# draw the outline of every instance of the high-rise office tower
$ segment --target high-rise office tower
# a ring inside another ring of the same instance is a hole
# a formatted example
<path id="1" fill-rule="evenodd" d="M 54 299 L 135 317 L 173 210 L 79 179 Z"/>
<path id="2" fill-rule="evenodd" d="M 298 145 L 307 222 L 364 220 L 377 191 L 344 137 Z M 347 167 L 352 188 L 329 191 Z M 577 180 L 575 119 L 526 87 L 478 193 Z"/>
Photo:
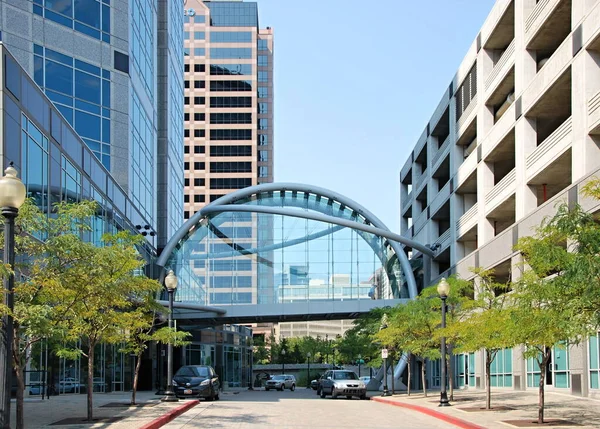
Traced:
<path id="1" fill-rule="evenodd" d="M 254 185 L 273 181 L 273 32 L 271 28 L 259 29 L 257 3 L 237 1 L 211 1 L 187 0 L 185 5 L 184 42 L 185 81 L 184 132 L 185 184 L 184 211 L 186 220 L 206 204 L 234 190 Z"/>
<path id="2" fill-rule="evenodd" d="M 122 210 L 122 215 L 136 225 L 153 249 L 160 249 L 181 224 L 183 209 L 183 132 L 181 120 L 183 113 L 183 2 L 164 0 L 52 0 L 12 1 L 0 0 L 2 42 L 51 100 L 88 147 L 119 186 L 106 190 L 108 199 L 114 199 Z M 82 187 L 75 187 L 75 198 L 80 197 Z"/>

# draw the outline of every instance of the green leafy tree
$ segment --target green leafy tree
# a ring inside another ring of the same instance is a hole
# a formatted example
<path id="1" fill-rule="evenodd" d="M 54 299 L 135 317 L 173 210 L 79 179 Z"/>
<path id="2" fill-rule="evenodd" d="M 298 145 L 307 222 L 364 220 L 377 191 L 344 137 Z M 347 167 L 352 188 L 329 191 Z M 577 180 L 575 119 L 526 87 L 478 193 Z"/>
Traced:
<path id="1" fill-rule="evenodd" d="M 179 331 L 173 328 L 163 327 L 157 329 L 157 314 L 165 309 L 155 301 L 152 294 L 147 294 L 144 298 L 136 302 L 136 306 L 133 310 L 121 313 L 121 327 L 123 330 L 115 341 L 121 343 L 121 347 L 120 352 L 128 354 L 132 354 L 136 356 L 136 363 L 134 371 L 134 379 L 132 388 L 131 405 L 136 405 L 136 396 L 142 357 L 150 342 L 154 341 L 165 344 L 170 344 L 177 347 L 189 344 L 187 340 L 191 335 L 189 332 Z M 156 291 L 160 290 L 159 284 Z"/>
<path id="2" fill-rule="evenodd" d="M 260 336 L 253 339 L 254 344 L 253 347 L 253 362 L 256 364 L 265 364 L 269 362 L 269 350 L 266 345 L 264 337 Z"/>
<path id="3" fill-rule="evenodd" d="M 491 366 L 499 351 L 508 347 L 512 347 L 515 343 L 511 328 L 510 297 L 510 283 L 499 283 L 495 281 L 493 270 L 484 270 L 480 268 L 471 268 L 476 275 L 476 296 L 461 303 L 463 311 L 458 312 L 455 318 L 451 318 L 447 328 L 442 334 L 450 338 L 458 352 L 475 352 L 483 349 L 485 354 L 486 404 L 486 409 L 491 409 Z"/>

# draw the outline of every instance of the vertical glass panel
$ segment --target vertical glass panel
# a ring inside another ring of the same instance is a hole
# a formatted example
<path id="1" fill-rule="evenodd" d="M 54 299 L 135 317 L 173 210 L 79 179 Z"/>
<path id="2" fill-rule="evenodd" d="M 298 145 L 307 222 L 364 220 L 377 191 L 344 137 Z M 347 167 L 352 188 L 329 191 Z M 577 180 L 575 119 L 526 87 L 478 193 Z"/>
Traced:
<path id="1" fill-rule="evenodd" d="M 46 60 L 46 80 L 45 78 L 46 88 L 69 95 L 73 96 L 73 70 L 69 67 L 52 61 Z"/>
<path id="2" fill-rule="evenodd" d="M 100 29 L 100 3 L 96 0 L 74 0 L 75 19 L 95 28 Z"/>

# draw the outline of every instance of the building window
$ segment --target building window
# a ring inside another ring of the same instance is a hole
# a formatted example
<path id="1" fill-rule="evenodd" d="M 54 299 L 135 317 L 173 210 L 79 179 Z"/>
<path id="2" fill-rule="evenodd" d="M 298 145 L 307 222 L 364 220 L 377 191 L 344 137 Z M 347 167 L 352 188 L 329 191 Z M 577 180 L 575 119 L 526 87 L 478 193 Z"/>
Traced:
<path id="1" fill-rule="evenodd" d="M 252 178 L 215 178 L 210 180 L 210 189 L 241 189 L 252 185 Z"/>
<path id="2" fill-rule="evenodd" d="M 189 186 L 190 183 L 189 178 L 185 178 L 184 181 L 184 186 Z"/>
<path id="3" fill-rule="evenodd" d="M 210 195 L 210 202 L 211 202 L 215 201 L 225 195 L 223 194 L 213 194 L 215 195 Z"/>
<path id="4" fill-rule="evenodd" d="M 194 97 L 194 105 L 204 105 L 205 103 L 205 97 Z"/>
<path id="5" fill-rule="evenodd" d="M 262 118 L 261 117 L 258 121 L 258 129 L 261 130 L 267 130 L 268 128 L 268 119 Z"/>
<path id="6" fill-rule="evenodd" d="M 184 162 L 184 170 L 189 170 L 189 164 L 191 163 L 187 162 Z"/>
<path id="7" fill-rule="evenodd" d="M 194 137 L 205 137 L 205 130 L 203 129 L 198 129 L 194 130 Z"/>
<path id="8" fill-rule="evenodd" d="M 184 72 L 189 72 L 190 70 L 190 65 L 188 64 L 184 64 Z"/>
<path id="9" fill-rule="evenodd" d="M 194 83 L 194 88 L 198 89 L 205 88 L 205 81 L 203 80 L 195 80 Z"/>
<path id="10" fill-rule="evenodd" d="M 259 39 L 257 45 L 258 43 L 258 49 L 259 51 L 264 50 L 268 50 L 268 40 L 264 39 Z"/>
<path id="11" fill-rule="evenodd" d="M 600 331 L 597 334 L 589 337 L 589 357 L 590 379 L 590 389 L 600 389 Z"/>
<path id="12" fill-rule="evenodd" d="M 184 103 L 185 105 L 189 105 L 190 99 L 190 97 L 186 97 L 188 96 L 184 97 Z"/>
<path id="13" fill-rule="evenodd" d="M 210 64 L 210 75 L 252 75 L 252 64 Z"/>
<path id="14" fill-rule="evenodd" d="M 194 48 L 194 56 L 205 56 L 205 48 Z"/>
<path id="15" fill-rule="evenodd" d="M 258 161 L 261 162 L 267 162 L 268 160 L 268 152 L 263 150 L 259 151 L 258 152 Z"/>
<path id="16" fill-rule="evenodd" d="M 258 98 L 267 98 L 268 96 L 268 88 L 266 87 L 260 87 L 259 85 L 258 90 Z"/>
<path id="17" fill-rule="evenodd" d="M 458 120 L 461 117 L 463 113 L 469 105 L 472 99 L 475 98 L 477 91 L 477 63 L 475 63 L 465 78 L 455 94 L 456 98 L 456 115 Z"/>
<path id="18" fill-rule="evenodd" d="M 194 181 L 194 186 L 205 186 L 205 179 L 203 178 L 195 178 Z"/>
<path id="19" fill-rule="evenodd" d="M 205 162 L 194 162 L 194 170 L 205 170 Z"/>
<path id="20" fill-rule="evenodd" d="M 197 203 L 201 203 L 205 202 L 205 195 L 194 195 L 194 202 Z"/>
<path id="21" fill-rule="evenodd" d="M 252 162 L 210 162 L 210 173 L 248 173 L 252 172 Z"/>
<path id="22" fill-rule="evenodd" d="M 258 142 L 259 146 L 263 146 L 268 145 L 268 136 L 264 134 L 259 134 L 258 137 Z"/>
<path id="23" fill-rule="evenodd" d="M 184 137 L 189 137 L 190 135 L 190 130 L 188 129 L 184 129 Z"/>
<path id="24" fill-rule="evenodd" d="M 195 64 L 194 67 L 194 72 L 205 72 L 205 65 L 203 64 Z"/>
<path id="25" fill-rule="evenodd" d="M 184 88 L 189 89 L 190 87 L 190 85 L 189 80 L 184 80 Z"/>
<path id="26" fill-rule="evenodd" d="M 184 145 L 184 154 L 189 154 L 189 147 L 188 145 Z"/>
<path id="27" fill-rule="evenodd" d="M 216 141 L 223 140 L 252 140 L 252 129 L 218 129 L 216 130 L 210 130 L 210 140 Z"/>
<path id="28" fill-rule="evenodd" d="M 41 0 L 34 0 L 33 12 L 50 20 L 99 40 L 110 43 L 110 34 L 111 30 L 110 25 L 110 0 L 102 0 L 101 4 L 99 0 L 89 0 L 85 1 L 71 0 L 64 0 L 59 2 L 46 0 L 44 8 Z"/>
<path id="29" fill-rule="evenodd" d="M 188 194 L 184 194 L 184 203 L 189 203 L 189 196 Z"/>
<path id="30" fill-rule="evenodd" d="M 184 219 L 189 219 L 189 211 L 184 211 Z"/>
<path id="31" fill-rule="evenodd" d="M 210 107 L 217 108 L 221 107 L 230 108 L 235 108 L 252 107 L 252 97 L 210 97 Z"/>
<path id="32" fill-rule="evenodd" d="M 259 166 L 258 169 L 259 174 L 258 174 L 260 178 L 264 178 L 268 177 L 268 167 L 264 166 Z"/>
<path id="33" fill-rule="evenodd" d="M 258 113 L 261 114 L 267 114 L 268 112 L 268 103 L 263 102 L 259 102 L 261 103 L 258 103 Z"/>
<path id="34" fill-rule="evenodd" d="M 189 113 L 185 112 L 187 113 L 184 113 L 184 121 L 187 121 L 185 122 L 189 121 Z"/>
<path id="35" fill-rule="evenodd" d="M 258 55 L 258 57 L 257 62 L 258 66 L 268 66 L 268 56 L 266 55 Z"/>
<path id="36" fill-rule="evenodd" d="M 205 38 L 205 32 L 201 31 L 195 31 L 194 34 L 194 39 L 197 40 L 204 40 Z"/>
<path id="37" fill-rule="evenodd" d="M 252 113 L 210 113 L 210 124 L 252 124 Z"/>
<path id="38" fill-rule="evenodd" d="M 205 121 L 205 113 L 194 113 L 194 121 L 201 121 L 199 122 Z"/>
<path id="39" fill-rule="evenodd" d="M 246 156 L 252 156 L 252 146 L 246 145 L 232 145 L 230 146 L 210 146 L 210 156 L 219 156 L 228 157 L 235 156 L 233 157 Z"/>
<path id="40" fill-rule="evenodd" d="M 236 92 L 243 91 L 252 91 L 252 86 L 251 81 L 245 81 L 230 80 L 226 81 L 210 81 L 210 91 L 225 91 L 229 92 L 238 91 Z"/>
<path id="41" fill-rule="evenodd" d="M 228 31 L 212 31 L 210 34 L 210 43 L 248 43 L 252 42 L 252 32 Z"/>
<path id="42" fill-rule="evenodd" d="M 492 387 L 512 387 L 512 349 L 502 349 L 497 352 L 496 357 L 492 363 L 490 369 L 490 382 Z"/>
<path id="43" fill-rule="evenodd" d="M 205 152 L 205 146 L 201 145 L 203 146 L 196 145 L 195 147 L 194 145 L 194 153 L 197 154 L 204 154 Z"/>
<path id="44" fill-rule="evenodd" d="M 211 59 L 252 59 L 252 48 L 211 48 L 210 51 Z"/>
<path id="45" fill-rule="evenodd" d="M 205 23 L 205 15 L 194 15 L 193 18 L 193 22 L 196 23 Z"/>
<path id="46" fill-rule="evenodd" d="M 268 82 L 268 72 L 266 71 L 258 71 L 258 82 Z"/>

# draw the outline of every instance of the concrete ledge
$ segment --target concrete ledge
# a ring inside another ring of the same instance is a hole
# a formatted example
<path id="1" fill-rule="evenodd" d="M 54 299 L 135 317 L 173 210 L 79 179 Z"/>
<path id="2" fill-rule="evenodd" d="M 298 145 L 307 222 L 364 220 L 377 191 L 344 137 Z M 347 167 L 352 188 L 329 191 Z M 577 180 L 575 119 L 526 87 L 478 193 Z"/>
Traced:
<path id="1" fill-rule="evenodd" d="M 198 399 L 193 401 L 190 401 L 176 408 L 171 410 L 163 415 L 155 419 L 149 423 L 141 427 L 140 429 L 157 429 L 163 426 L 173 420 L 180 415 L 197 405 L 199 403 Z"/>
<path id="2" fill-rule="evenodd" d="M 464 429 L 486 429 L 483 427 L 469 422 L 434 410 L 429 408 L 424 407 L 393 400 L 380 397 L 371 397 L 371 400 L 408 409 L 419 412 L 444 421 Z"/>

